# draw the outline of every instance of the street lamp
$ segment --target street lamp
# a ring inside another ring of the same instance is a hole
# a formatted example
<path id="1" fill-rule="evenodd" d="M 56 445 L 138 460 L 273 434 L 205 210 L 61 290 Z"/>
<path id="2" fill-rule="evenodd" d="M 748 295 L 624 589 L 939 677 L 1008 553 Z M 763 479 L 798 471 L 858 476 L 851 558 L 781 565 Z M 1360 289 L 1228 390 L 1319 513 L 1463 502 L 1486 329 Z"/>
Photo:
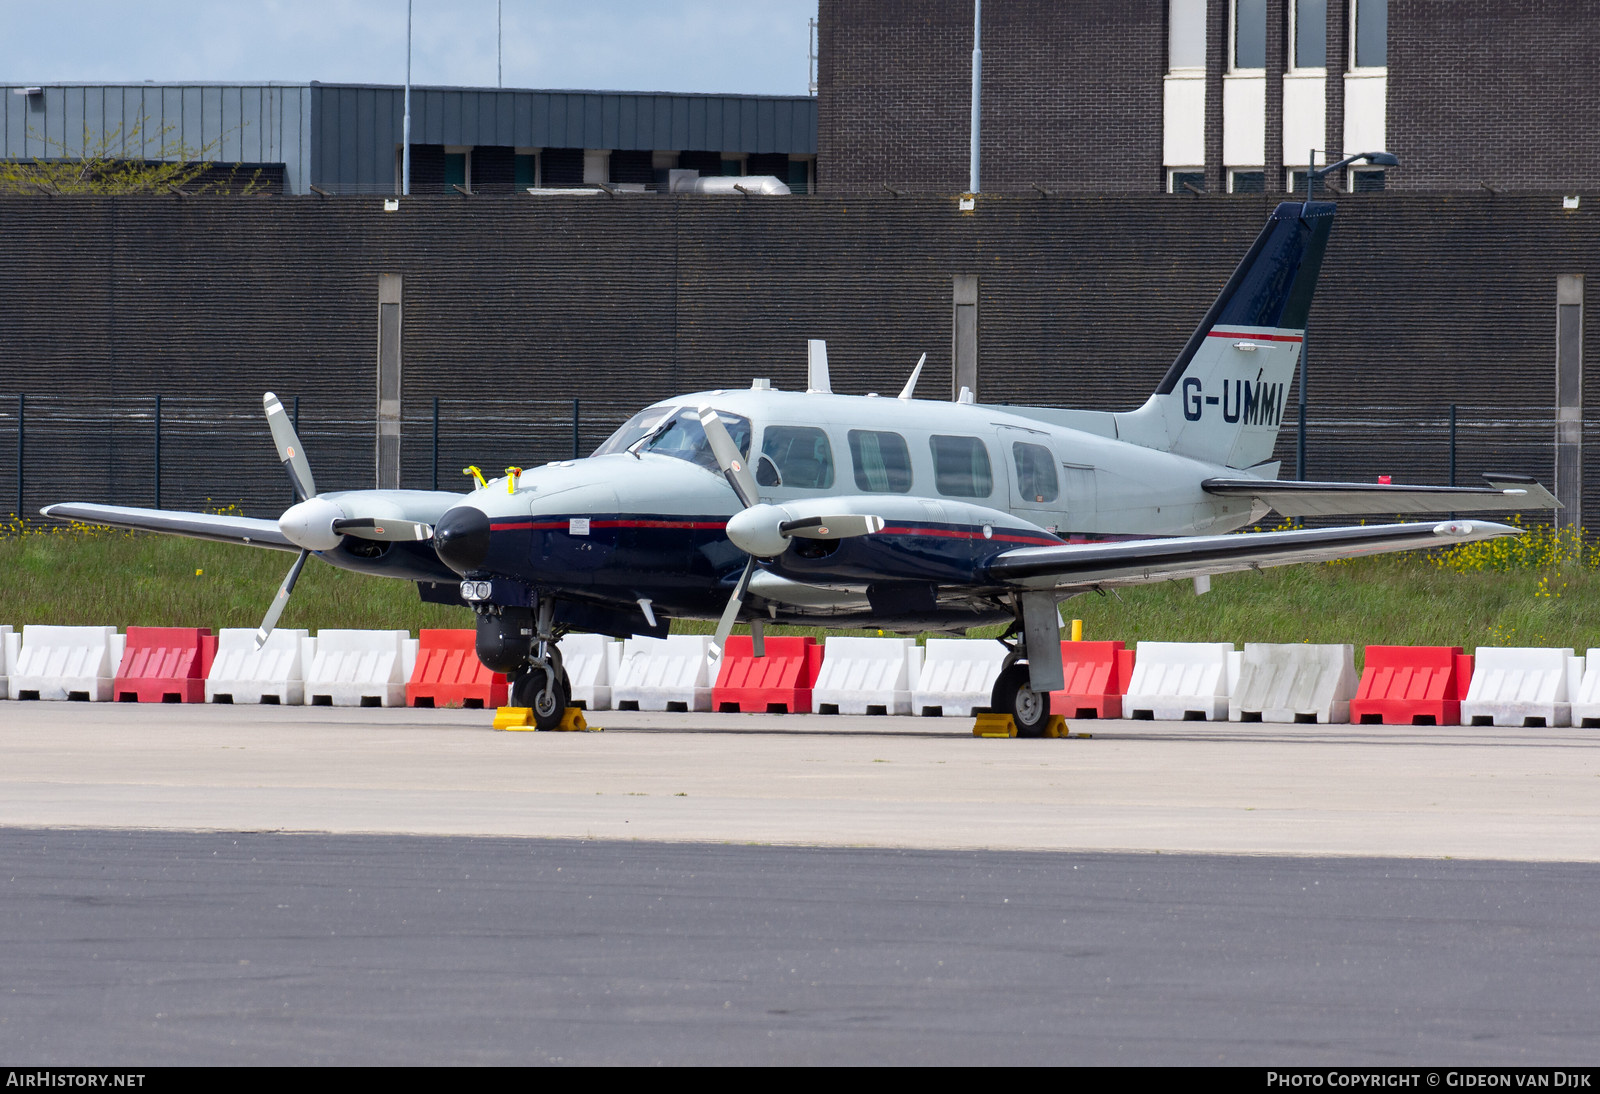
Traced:
<path id="1" fill-rule="evenodd" d="M 1315 167 L 1316 150 L 1312 149 L 1309 154 L 1306 178 L 1306 205 L 1310 204 L 1315 183 L 1334 172 L 1359 161 L 1376 166 L 1398 166 L 1399 162 L 1395 155 L 1380 151 L 1359 153 L 1320 168 Z M 1302 338 L 1298 400 L 1298 415 L 1296 479 L 1304 482 L 1306 478 L 1306 448 L 1309 333 L 1307 329 Z"/>

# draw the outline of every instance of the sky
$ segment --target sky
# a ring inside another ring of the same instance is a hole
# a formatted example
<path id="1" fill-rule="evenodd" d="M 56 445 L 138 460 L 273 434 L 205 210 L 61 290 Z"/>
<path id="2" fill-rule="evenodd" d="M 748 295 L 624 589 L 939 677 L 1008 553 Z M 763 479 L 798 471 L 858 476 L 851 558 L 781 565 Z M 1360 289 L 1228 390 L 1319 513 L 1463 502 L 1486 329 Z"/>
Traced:
<path id="1" fill-rule="evenodd" d="M 252 0 L 248 3 L 165 0 L 0 0 L 0 83 L 247 82 L 404 83 L 407 0 Z M 610 0 L 587 4 L 546 0 L 502 0 L 503 87 L 799 95 L 808 93 L 809 19 L 816 16 L 817 0 Z M 497 83 L 496 0 L 412 0 L 412 84 L 494 87 Z"/>

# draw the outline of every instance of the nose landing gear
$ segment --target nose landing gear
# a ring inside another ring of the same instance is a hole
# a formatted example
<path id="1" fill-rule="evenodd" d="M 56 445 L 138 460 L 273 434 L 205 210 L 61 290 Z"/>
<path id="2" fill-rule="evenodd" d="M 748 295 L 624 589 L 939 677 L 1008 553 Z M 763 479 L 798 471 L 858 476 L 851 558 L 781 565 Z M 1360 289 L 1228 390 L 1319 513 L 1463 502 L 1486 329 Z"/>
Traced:
<path id="1" fill-rule="evenodd" d="M 554 620 L 555 600 L 541 597 L 535 609 L 510 606 L 479 605 L 477 650 L 480 661 L 488 668 L 508 675 L 510 706 L 531 709 L 536 730 L 551 730 L 559 726 L 570 702 L 571 686 L 563 667 Z"/>

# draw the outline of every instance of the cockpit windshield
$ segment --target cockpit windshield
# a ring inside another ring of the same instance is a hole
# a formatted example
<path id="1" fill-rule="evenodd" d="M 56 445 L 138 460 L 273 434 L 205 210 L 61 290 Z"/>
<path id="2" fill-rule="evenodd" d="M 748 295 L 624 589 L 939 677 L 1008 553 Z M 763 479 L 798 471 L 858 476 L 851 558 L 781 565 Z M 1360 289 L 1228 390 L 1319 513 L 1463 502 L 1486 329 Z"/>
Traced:
<path id="1" fill-rule="evenodd" d="M 656 406 L 645 409 L 634 415 L 590 455 L 598 456 L 625 451 L 633 444 L 647 435 L 669 417 L 675 413 L 677 408 Z"/>
<path id="2" fill-rule="evenodd" d="M 695 408 L 655 407 L 635 415 L 595 452 L 596 456 L 627 450 L 635 444 L 641 445 L 636 451 L 682 459 L 714 472 L 720 472 Z M 718 417 L 743 457 L 748 459 L 751 442 L 751 425 L 747 418 L 718 410 Z"/>
<path id="3" fill-rule="evenodd" d="M 640 451 L 682 459 L 717 473 L 721 473 L 696 410 L 684 409 L 645 442 Z M 743 458 L 748 459 L 751 440 L 751 427 L 748 419 L 718 410 L 717 415 Z"/>

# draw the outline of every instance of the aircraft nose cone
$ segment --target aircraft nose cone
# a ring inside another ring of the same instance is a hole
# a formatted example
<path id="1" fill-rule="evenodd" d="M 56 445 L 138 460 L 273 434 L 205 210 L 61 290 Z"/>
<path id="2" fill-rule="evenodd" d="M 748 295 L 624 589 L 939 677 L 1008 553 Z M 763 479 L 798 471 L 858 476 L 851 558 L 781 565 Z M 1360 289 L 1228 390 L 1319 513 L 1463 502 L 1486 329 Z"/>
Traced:
<path id="1" fill-rule="evenodd" d="M 435 526 L 433 542 L 436 553 L 442 562 L 464 576 L 478 568 L 488 553 L 490 541 L 490 521 L 485 513 L 473 506 L 461 505 L 448 510 Z"/>

